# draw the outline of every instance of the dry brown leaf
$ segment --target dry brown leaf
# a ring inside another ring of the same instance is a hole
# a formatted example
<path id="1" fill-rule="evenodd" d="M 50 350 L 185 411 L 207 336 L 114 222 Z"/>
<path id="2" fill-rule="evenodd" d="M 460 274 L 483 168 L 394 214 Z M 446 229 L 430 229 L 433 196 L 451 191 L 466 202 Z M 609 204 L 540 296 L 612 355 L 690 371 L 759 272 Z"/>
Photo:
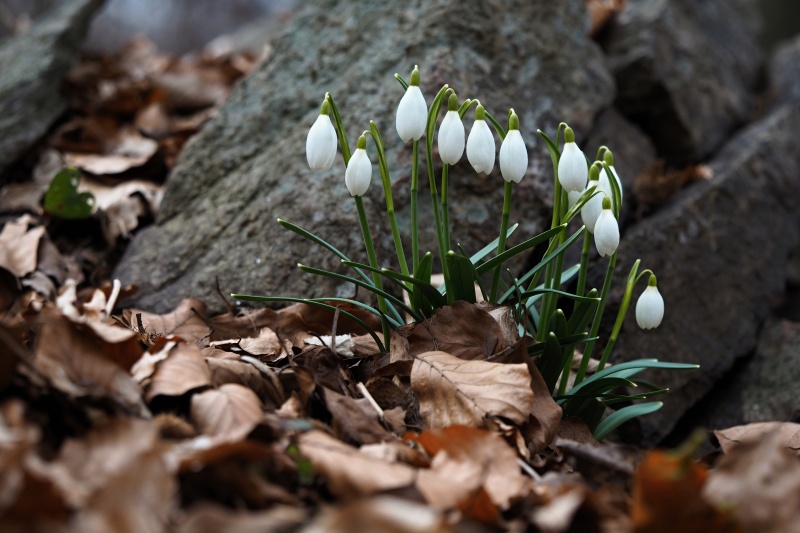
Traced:
<path id="1" fill-rule="evenodd" d="M 745 533 L 760 533 L 765 532 L 800 533 L 800 464 L 795 451 L 786 448 L 786 435 L 774 430 L 754 440 L 749 439 L 732 448 L 722 459 L 715 469 L 711 471 L 702 494 L 720 508 L 730 510 Z"/>
<path id="2" fill-rule="evenodd" d="M 162 335 L 172 335 L 180 337 L 189 343 L 199 342 L 210 334 L 211 328 L 201 317 L 205 315 L 206 307 L 203 302 L 195 298 L 185 298 L 172 312 L 162 315 L 131 309 L 123 310 L 123 318 L 131 325 L 136 324 L 136 315 L 141 314 L 142 323 L 146 331 Z"/>
<path id="3" fill-rule="evenodd" d="M 294 506 L 276 505 L 265 511 L 247 512 L 240 510 L 232 510 L 221 506 L 204 503 L 191 508 L 176 529 L 177 533 L 218 533 L 223 531 L 227 533 L 281 533 L 297 530 L 307 519 L 307 513 L 303 508 Z"/>
<path id="4" fill-rule="evenodd" d="M 531 375 L 526 364 L 502 364 L 476 360 L 466 361 L 441 351 L 430 351 L 417 356 L 411 374 L 411 385 L 420 403 L 420 413 L 428 428 L 439 428 L 459 424 L 474 426 L 484 426 L 486 416 L 502 416 L 520 425 L 527 421 L 534 407 L 534 395 L 530 387 Z"/>
<path id="5" fill-rule="evenodd" d="M 322 431 L 312 430 L 301 435 L 298 440 L 298 445 L 302 454 L 310 460 L 315 470 L 325 478 L 332 493 L 337 496 L 347 498 L 369 495 L 378 492 L 409 486 L 414 482 L 416 470 L 408 465 L 380 460 L 342 442 Z"/>
<path id="6" fill-rule="evenodd" d="M 199 348 L 195 345 L 182 342 L 168 341 L 161 350 L 153 354 L 149 352 L 142 357 L 133 368 L 133 373 L 146 390 L 145 398 L 148 402 L 157 396 L 179 396 L 191 390 L 211 385 L 211 372 Z M 148 376 L 148 371 L 152 368 L 152 374 Z"/>
<path id="7" fill-rule="evenodd" d="M 380 424 L 378 414 L 368 401 L 364 398 L 357 400 L 337 393 L 328 389 L 323 389 L 326 405 L 333 417 L 333 424 L 334 433 L 345 442 L 356 444 L 372 444 L 391 439 L 391 434 Z"/>
<path id="8" fill-rule="evenodd" d="M 800 456 L 800 424 L 796 423 L 782 422 L 761 422 L 728 428 L 723 430 L 715 430 L 714 434 L 718 439 L 723 452 L 728 453 L 737 445 L 743 442 L 754 441 L 762 439 L 774 433 L 777 433 L 779 441 L 789 450 L 796 455 Z"/>
<path id="9" fill-rule="evenodd" d="M 127 239 L 131 237 L 131 232 L 138 227 L 140 217 L 155 216 L 163 194 L 161 186 L 151 182 L 142 180 L 130 180 L 113 186 L 109 186 L 90 178 L 86 178 L 81 181 L 79 190 L 91 192 L 95 198 L 103 232 L 106 242 L 112 245 L 116 244 L 117 238 L 122 237 Z"/>
<path id="10" fill-rule="evenodd" d="M 29 215 L 24 215 L 14 221 L 7 222 L 0 233 L 0 267 L 8 271 L 18 278 L 23 277 L 36 269 L 39 243 L 46 230 L 42 225 L 28 229 L 33 220 Z"/>
<path id="11" fill-rule="evenodd" d="M 217 389 L 212 389 L 192 396 L 191 405 L 191 417 L 202 433 L 213 436 L 219 436 L 236 440 L 244 437 L 264 418 L 261 403 L 255 393 L 249 389 L 237 384 L 229 383 L 221 386 Z"/>
<path id="12" fill-rule="evenodd" d="M 409 500 L 391 496 L 378 496 L 371 498 L 358 500 L 345 505 L 326 509 L 310 524 L 302 530 L 302 533 L 341 533 L 364 532 L 399 533 L 444 533 L 452 531 L 443 516 L 429 507 Z"/>
<path id="13" fill-rule="evenodd" d="M 141 166 L 151 159 L 158 149 L 158 143 L 141 135 L 136 129 L 129 127 L 116 131 L 116 138 L 113 143 L 108 143 L 104 152 L 92 154 L 82 153 L 63 153 L 64 161 L 67 166 L 76 167 L 96 175 L 118 174 L 130 169 Z"/>
<path id="14" fill-rule="evenodd" d="M 623 10 L 628 0 L 586 0 L 586 6 L 590 21 L 590 35 L 595 36 L 606 24 L 611 17 Z"/>
<path id="15" fill-rule="evenodd" d="M 473 498 L 479 489 L 483 489 L 496 507 L 507 509 L 512 502 L 522 497 L 530 488 L 530 480 L 521 474 L 516 452 L 497 434 L 484 430 L 463 426 L 452 426 L 439 430 L 428 430 L 415 438 L 433 458 L 429 470 L 420 470 L 416 486 L 434 508 L 441 510 L 456 508 Z"/>
<path id="16" fill-rule="evenodd" d="M 206 361 L 210 369 L 212 378 L 212 385 L 216 387 L 226 383 L 237 383 L 250 389 L 257 394 L 267 410 L 277 409 L 284 401 L 282 390 L 275 387 L 280 385 L 280 380 L 272 381 L 264 377 L 258 369 L 251 363 L 228 359 L 210 358 L 206 357 Z"/>

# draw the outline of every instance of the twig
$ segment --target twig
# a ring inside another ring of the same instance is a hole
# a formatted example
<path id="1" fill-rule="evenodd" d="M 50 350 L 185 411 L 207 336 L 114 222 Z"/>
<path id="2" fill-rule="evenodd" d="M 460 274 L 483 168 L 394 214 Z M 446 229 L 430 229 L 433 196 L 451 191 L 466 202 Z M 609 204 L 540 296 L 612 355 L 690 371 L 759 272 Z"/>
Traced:
<path id="1" fill-rule="evenodd" d="M 518 463 L 524 472 L 526 473 L 536 481 L 538 482 L 542 481 L 543 478 L 528 464 L 525 461 L 518 457 L 517 460 Z"/>
<path id="2" fill-rule="evenodd" d="M 121 283 L 119 279 L 113 279 L 112 291 L 107 301 L 105 309 L 105 313 L 107 317 L 110 316 L 118 298 L 121 288 Z"/>
<path id="3" fill-rule="evenodd" d="M 383 420 L 384 418 L 384 412 L 382 408 L 378 404 L 369 392 L 362 382 L 357 383 L 357 388 L 364 398 L 366 398 L 378 414 L 380 419 Z"/>

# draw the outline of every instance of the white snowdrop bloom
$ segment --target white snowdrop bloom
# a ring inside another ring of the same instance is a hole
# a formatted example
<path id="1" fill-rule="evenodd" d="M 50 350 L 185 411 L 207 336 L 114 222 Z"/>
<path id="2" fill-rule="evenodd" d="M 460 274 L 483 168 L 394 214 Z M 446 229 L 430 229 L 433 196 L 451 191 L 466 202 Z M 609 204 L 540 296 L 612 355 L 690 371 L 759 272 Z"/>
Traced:
<path id="1" fill-rule="evenodd" d="M 363 134 L 358 140 L 357 144 L 357 148 L 351 157 L 348 163 L 345 174 L 345 182 L 351 196 L 363 196 L 366 192 L 370 184 L 372 172 L 372 165 L 366 152 L 366 139 Z"/>
<path id="2" fill-rule="evenodd" d="M 600 187 L 600 193 L 595 195 L 585 203 L 581 210 L 581 219 L 589 232 L 594 233 L 595 224 L 602 211 L 603 199 L 606 195 Z M 587 190 L 596 186 L 595 192 L 599 186 L 598 178 L 599 174 L 597 164 L 591 166 L 590 175 L 590 179 L 587 185 Z"/>
<path id="3" fill-rule="evenodd" d="M 614 167 L 614 159 L 611 151 L 607 150 L 604 155 L 603 159 L 608 164 L 612 174 L 616 180 L 620 193 L 620 201 L 623 201 L 623 192 L 621 180 Z M 607 173 L 604 167 L 600 171 L 600 186 L 606 193 L 609 197 L 613 199 L 613 190 Z"/>
<path id="4" fill-rule="evenodd" d="M 396 117 L 396 129 L 401 139 L 404 143 L 411 139 L 417 141 L 421 138 L 425 131 L 427 123 L 427 105 L 419 87 L 420 77 L 417 65 L 412 72 L 409 85 L 398 106 Z"/>
<path id="5" fill-rule="evenodd" d="M 568 209 L 570 209 L 575 205 L 582 195 L 584 191 L 569 191 L 568 194 Z"/>
<path id="6" fill-rule="evenodd" d="M 638 299 L 636 307 L 636 319 L 639 327 L 646 330 L 658 327 L 663 319 L 665 307 L 663 298 L 658 290 L 656 283 L 656 277 L 651 275 L 647 287 Z"/>
<path id="7" fill-rule="evenodd" d="M 501 173 L 505 181 L 519 183 L 526 173 L 528 166 L 528 152 L 519 130 L 519 120 L 512 108 L 509 120 L 509 129 L 503 141 L 500 151 L 500 165 Z"/>
<path id="8" fill-rule="evenodd" d="M 595 245 L 601 257 L 609 256 L 614 254 L 619 244 L 620 238 L 618 223 L 611 210 L 611 206 L 610 199 L 606 197 L 603 200 L 603 209 L 596 221 L 594 228 Z"/>
<path id="9" fill-rule="evenodd" d="M 490 174 L 493 169 L 495 158 L 495 144 L 493 135 L 485 119 L 485 110 L 483 106 L 479 104 L 476 109 L 475 116 L 475 120 L 469 134 L 466 145 L 466 149 L 468 160 L 477 173 L 481 173 Z"/>
<path id="10" fill-rule="evenodd" d="M 322 105 L 320 114 L 310 129 L 307 137 L 306 148 L 307 161 L 311 169 L 316 170 L 328 170 L 332 165 L 335 157 L 337 146 L 337 136 L 329 115 L 330 110 L 327 100 Z"/>
<path id="11" fill-rule="evenodd" d="M 451 94 L 448 103 L 448 110 L 439 129 L 438 136 L 438 147 L 441 160 L 445 163 L 452 165 L 457 163 L 462 156 L 465 148 L 465 129 L 458 112 L 458 100 L 455 94 Z"/>
<path id="12" fill-rule="evenodd" d="M 583 191 L 586 185 L 588 176 L 588 170 L 585 157 L 583 153 L 574 141 L 574 133 L 572 129 L 568 127 L 565 130 L 565 144 L 560 157 L 558 167 L 558 178 L 561 185 L 566 191 Z"/>

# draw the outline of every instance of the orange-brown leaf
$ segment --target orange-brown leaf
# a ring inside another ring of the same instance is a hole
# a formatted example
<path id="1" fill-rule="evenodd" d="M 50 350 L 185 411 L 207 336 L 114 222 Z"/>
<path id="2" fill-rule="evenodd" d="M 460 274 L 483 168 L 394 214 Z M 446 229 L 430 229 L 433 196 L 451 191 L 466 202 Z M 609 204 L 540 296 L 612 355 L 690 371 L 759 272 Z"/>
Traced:
<path id="1" fill-rule="evenodd" d="M 249 389 L 237 384 L 230 383 L 223 385 L 217 389 L 209 390 L 192 396 L 191 407 L 191 418 L 204 434 L 229 438 L 234 440 L 246 436 L 257 424 L 263 420 L 263 413 L 261 403 L 256 394 Z"/>

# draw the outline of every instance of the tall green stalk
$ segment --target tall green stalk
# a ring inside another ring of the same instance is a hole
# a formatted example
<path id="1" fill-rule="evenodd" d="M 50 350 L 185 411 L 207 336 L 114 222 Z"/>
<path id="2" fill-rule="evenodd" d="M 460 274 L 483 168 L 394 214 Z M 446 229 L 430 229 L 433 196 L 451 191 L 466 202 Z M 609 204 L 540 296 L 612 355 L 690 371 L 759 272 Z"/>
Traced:
<path id="1" fill-rule="evenodd" d="M 616 251 L 610 258 L 601 292 L 600 299 L 593 320 L 592 327 L 589 334 L 590 339 L 597 336 L 602 318 L 604 309 L 615 269 L 617 257 Z M 576 386 L 584 379 L 593 350 L 595 342 L 594 340 L 586 344 L 574 385 Z"/>
<path id="2" fill-rule="evenodd" d="M 504 251 L 507 231 L 510 218 L 512 191 L 512 182 L 506 180 L 504 190 L 504 200 L 501 221 L 500 232 L 498 239 L 497 256 Z M 500 276 L 502 265 L 498 265 L 494 270 L 492 280 L 489 299 L 490 302 L 496 302 L 499 286 Z"/>
<path id="3" fill-rule="evenodd" d="M 415 274 L 419 264 L 419 248 L 418 225 L 418 191 L 419 187 L 418 180 L 419 168 L 418 170 L 419 140 L 412 140 L 412 167 L 410 199 L 411 217 L 412 256 L 412 270 Z"/>
<path id="4" fill-rule="evenodd" d="M 362 196 L 354 196 L 360 224 L 367 254 L 370 266 L 377 269 L 379 267 L 364 205 Z M 381 322 L 383 330 L 384 342 L 387 352 L 389 351 L 391 330 L 388 321 L 382 318 Z M 385 316 L 387 312 L 386 300 L 381 296 L 377 296 L 378 308 Z M 381 275 L 373 271 L 372 276 L 376 288 L 383 290 L 382 280 Z"/>

